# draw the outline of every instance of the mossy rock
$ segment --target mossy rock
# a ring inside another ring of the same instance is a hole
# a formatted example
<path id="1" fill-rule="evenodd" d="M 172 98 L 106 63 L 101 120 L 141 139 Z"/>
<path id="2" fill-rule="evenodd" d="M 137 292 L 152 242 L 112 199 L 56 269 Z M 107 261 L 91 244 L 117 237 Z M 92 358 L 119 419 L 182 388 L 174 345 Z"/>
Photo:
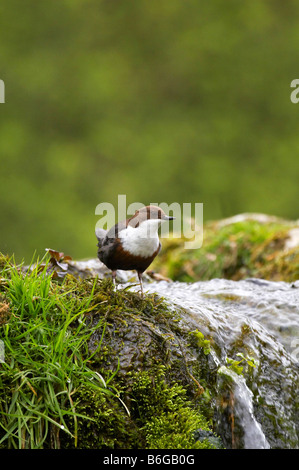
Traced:
<path id="1" fill-rule="evenodd" d="M 64 434 L 61 437 L 61 448 L 74 448 L 103 449 L 143 448 L 147 445 L 143 435 L 134 421 L 128 414 L 121 402 L 108 396 L 101 391 L 96 391 L 90 387 L 83 385 L 78 388 L 74 396 L 74 400 L 76 411 L 84 417 L 79 417 L 77 421 L 77 426 L 78 442 L 76 443 L 68 436 Z"/>
<path id="2" fill-rule="evenodd" d="M 97 393 L 92 388 L 80 387 L 74 396 L 77 411 L 87 418 L 78 418 L 78 448 L 124 449 L 128 448 L 143 449 L 176 449 L 217 448 L 222 446 L 220 439 L 211 430 L 211 425 L 196 406 L 186 397 L 186 390 L 179 384 L 168 385 L 165 379 L 165 372 L 162 366 L 156 368 L 154 377 L 148 372 L 137 372 L 132 375 L 130 382 L 132 386 L 124 389 L 124 394 L 129 402 L 130 416 L 120 402 L 113 400 L 102 393 Z M 64 436 L 61 447 L 73 447 L 73 441 Z M 197 434 L 200 430 L 207 432 L 207 437 L 201 440 L 197 439 Z"/>
<path id="3" fill-rule="evenodd" d="M 92 390 L 81 387 L 73 398 L 78 401 L 76 408 L 79 412 L 96 421 L 78 420 L 79 434 L 78 447 L 94 448 L 215 448 L 215 441 L 207 439 L 196 440 L 196 431 L 200 429 L 212 433 L 211 419 L 213 415 L 207 381 L 207 371 L 211 374 L 208 358 L 191 333 L 195 329 L 194 325 L 184 323 L 177 311 L 171 311 L 161 299 L 154 295 L 146 296 L 143 300 L 138 294 L 121 289 L 115 291 L 110 280 L 99 281 L 94 297 L 95 309 L 90 313 L 91 327 L 103 317 L 106 323 L 104 338 L 101 331 L 97 331 L 92 335 L 89 347 L 93 353 L 101 342 L 101 347 L 94 357 L 94 368 L 108 380 L 107 370 L 111 370 L 110 375 L 116 373 L 112 380 L 115 387 L 121 391 L 121 402 L 111 406 L 111 399 L 102 394 L 98 395 Z"/>
<path id="4" fill-rule="evenodd" d="M 153 366 L 160 365 L 166 366 L 166 379 L 183 384 L 194 396 L 202 390 L 198 383 L 204 376 L 209 367 L 207 357 L 192 335 L 196 328 L 196 323 L 190 319 L 187 323 L 186 317 L 181 316 L 179 309 L 173 310 L 159 297 L 154 294 L 146 295 L 143 300 L 139 294 L 121 289 L 114 291 L 110 280 L 103 280 L 101 284 L 100 293 L 96 293 L 94 299 L 96 306 L 92 313 L 92 326 L 102 318 L 106 321 L 105 338 L 100 351 L 95 357 L 99 371 L 107 369 L 118 370 L 118 376 L 129 380 L 131 371 L 151 371 Z M 90 350 L 95 351 L 101 339 L 101 331 L 96 331 L 91 337 Z"/>
<path id="5" fill-rule="evenodd" d="M 60 283 L 45 270 L 40 272 L 38 267 L 27 274 L 14 267 L 13 277 L 2 270 L 6 287 L 0 294 L 1 320 L 0 331 L 8 346 L 5 365 L 0 371 L 0 399 L 0 446 L 30 448 L 95 448 L 112 449 L 121 448 L 215 448 L 215 441 L 207 439 L 197 440 L 196 433 L 203 431 L 212 433 L 213 402 L 209 390 L 215 378 L 207 356 L 192 333 L 195 327 L 181 318 L 180 311 L 172 310 L 156 295 L 147 295 L 143 298 L 138 294 L 125 289 L 115 289 L 111 280 L 77 279 L 68 274 Z M 20 397 L 19 408 L 15 410 L 16 397 Z M 49 351 L 55 352 L 55 360 L 48 356 Z"/>
<path id="6" fill-rule="evenodd" d="M 206 223 L 203 228 L 203 247 L 188 250 L 183 247 L 186 239 L 172 238 L 163 240 L 163 249 L 160 256 L 156 259 L 151 267 L 163 275 L 174 280 L 190 282 L 218 278 L 237 280 L 253 277 L 276 281 L 294 282 L 299 278 L 299 259 L 298 224 L 291 221 L 284 221 L 273 217 L 244 215 L 244 217 L 239 216 L 230 220 Z M 292 244 L 292 238 L 295 234 L 297 239 Z"/>

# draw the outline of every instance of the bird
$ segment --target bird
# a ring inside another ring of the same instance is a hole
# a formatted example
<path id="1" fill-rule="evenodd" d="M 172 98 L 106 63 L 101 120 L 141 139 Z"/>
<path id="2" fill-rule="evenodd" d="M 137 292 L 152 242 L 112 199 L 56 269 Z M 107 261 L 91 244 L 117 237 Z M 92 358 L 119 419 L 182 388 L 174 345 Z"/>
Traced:
<path id="1" fill-rule="evenodd" d="M 96 228 L 96 235 L 98 242 L 98 259 L 103 262 L 106 267 L 112 271 L 112 279 L 115 287 L 116 270 L 136 270 L 138 275 L 142 298 L 143 296 L 143 291 L 142 274 L 152 262 L 161 250 L 161 243 L 159 239 L 158 230 L 163 222 L 175 219 L 175 217 L 166 215 L 162 209 L 154 205 L 144 206 L 135 212 L 133 216 L 116 224 L 108 231 L 101 228 Z"/>

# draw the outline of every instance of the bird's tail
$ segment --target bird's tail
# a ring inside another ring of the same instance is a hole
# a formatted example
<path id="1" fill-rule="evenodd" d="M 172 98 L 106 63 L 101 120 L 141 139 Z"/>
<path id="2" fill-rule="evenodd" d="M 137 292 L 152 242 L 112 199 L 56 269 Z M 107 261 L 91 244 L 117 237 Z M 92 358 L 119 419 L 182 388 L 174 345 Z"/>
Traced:
<path id="1" fill-rule="evenodd" d="M 101 228 L 96 228 L 95 234 L 97 238 L 98 242 L 98 247 L 100 248 L 102 245 L 103 241 L 106 236 L 107 232 L 108 231 Z"/>

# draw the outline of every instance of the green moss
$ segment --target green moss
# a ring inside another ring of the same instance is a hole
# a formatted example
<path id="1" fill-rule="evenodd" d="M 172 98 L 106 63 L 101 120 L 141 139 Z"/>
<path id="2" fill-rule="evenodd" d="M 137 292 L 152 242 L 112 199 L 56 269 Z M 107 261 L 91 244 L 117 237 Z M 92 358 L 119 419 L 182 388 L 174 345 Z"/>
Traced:
<path id="1" fill-rule="evenodd" d="M 176 383 L 170 386 L 166 383 L 164 368 L 158 367 L 154 376 L 150 375 L 148 372 L 142 372 L 136 373 L 132 389 L 133 404 L 138 418 L 137 419 L 145 433 L 145 437 L 148 449 L 168 449 L 213 448 L 213 446 L 207 439 L 202 442 L 196 441 L 195 432 L 199 429 L 210 431 L 210 427 L 200 411 L 194 407 L 190 401 L 186 398 L 186 391 L 183 387 Z"/>
<path id="2" fill-rule="evenodd" d="M 252 220 L 243 221 L 222 226 L 217 223 L 209 223 L 204 226 L 204 232 L 203 247 L 192 250 L 184 249 L 185 239 L 172 239 L 163 241 L 163 250 L 160 256 L 156 258 L 153 267 L 164 275 L 175 280 L 186 281 L 206 280 L 214 278 L 222 278 L 238 280 L 250 277 L 258 277 L 276 281 L 281 280 L 291 282 L 299 278 L 299 247 L 285 250 L 285 245 L 292 223 L 274 222 L 262 223 Z"/>
<path id="3" fill-rule="evenodd" d="M 79 439 L 78 448 L 138 448 L 161 449 L 172 448 L 176 449 L 201 448 L 215 448 L 207 438 L 202 442 L 196 440 L 195 436 L 196 430 L 212 431 L 203 415 L 192 404 L 186 397 L 186 390 L 178 384 L 168 385 L 166 381 L 163 367 L 158 366 L 153 377 L 149 372 L 138 372 L 131 374 L 129 385 L 122 393 L 129 405 L 130 416 L 121 404 L 113 401 L 108 397 L 89 388 L 82 387 L 75 393 L 74 398 L 76 411 L 81 415 L 87 416 L 90 420 L 78 418 L 77 423 Z M 71 442 L 66 435 L 63 443 L 65 448 L 71 446 Z"/>
<path id="4" fill-rule="evenodd" d="M 77 448 L 111 449 L 143 448 L 145 443 L 139 430 L 135 423 L 130 417 L 125 408 L 120 401 L 114 399 L 88 386 L 83 385 L 79 387 L 74 396 L 74 406 L 78 414 L 83 416 L 78 417 L 76 425 L 77 427 L 78 441 Z M 65 434 L 62 443 L 62 448 L 74 448 L 74 441 L 67 436 Z"/>

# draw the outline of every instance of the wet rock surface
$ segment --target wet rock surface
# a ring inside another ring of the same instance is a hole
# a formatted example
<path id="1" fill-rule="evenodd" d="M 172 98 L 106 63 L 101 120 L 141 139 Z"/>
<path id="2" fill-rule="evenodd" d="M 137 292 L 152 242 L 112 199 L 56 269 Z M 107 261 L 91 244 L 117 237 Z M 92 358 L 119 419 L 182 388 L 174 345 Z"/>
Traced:
<path id="1" fill-rule="evenodd" d="M 299 426 L 298 406 L 299 370 L 298 364 L 299 308 L 299 289 L 293 284 L 255 281 L 251 279 L 247 281 L 238 281 L 216 280 L 189 284 L 181 283 L 149 285 L 148 290 L 158 292 L 179 306 L 184 306 L 186 317 L 192 318 L 206 338 L 211 340 L 213 361 L 223 370 L 218 369 L 216 391 L 217 398 L 216 417 L 219 426 L 217 430 L 225 442 L 226 446 L 252 448 L 262 447 L 285 448 L 297 448 L 299 444 L 298 436 Z M 254 357 L 257 364 L 255 368 L 250 367 L 242 376 L 228 373 L 227 358 L 235 358 L 238 353 Z"/>

